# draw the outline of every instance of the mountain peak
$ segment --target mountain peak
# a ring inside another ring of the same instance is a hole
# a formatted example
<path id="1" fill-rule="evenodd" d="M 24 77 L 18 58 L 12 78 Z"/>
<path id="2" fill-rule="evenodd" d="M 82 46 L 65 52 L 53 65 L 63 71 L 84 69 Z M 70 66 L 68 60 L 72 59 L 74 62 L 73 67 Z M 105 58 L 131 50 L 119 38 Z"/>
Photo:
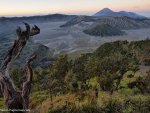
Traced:
<path id="1" fill-rule="evenodd" d="M 107 8 L 105 8 L 101 10 L 94 15 L 95 16 L 101 16 L 112 15 L 114 13 L 111 9 Z"/>
<path id="2" fill-rule="evenodd" d="M 111 9 L 107 8 L 103 8 L 100 12 L 104 11 L 107 12 L 113 12 Z"/>
<path id="3" fill-rule="evenodd" d="M 119 12 L 115 12 L 108 8 L 105 8 L 101 10 L 94 15 L 95 16 L 114 16 L 112 17 L 117 16 L 125 16 L 136 19 L 136 18 L 141 19 L 145 18 L 145 17 L 132 12 L 121 11 Z"/>

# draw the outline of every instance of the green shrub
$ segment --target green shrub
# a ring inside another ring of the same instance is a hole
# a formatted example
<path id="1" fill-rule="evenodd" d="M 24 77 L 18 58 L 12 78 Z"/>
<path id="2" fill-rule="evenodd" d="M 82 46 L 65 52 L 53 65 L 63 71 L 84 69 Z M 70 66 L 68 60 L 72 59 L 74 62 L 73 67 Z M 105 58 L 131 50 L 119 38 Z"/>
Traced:
<path id="1" fill-rule="evenodd" d="M 111 99 L 106 103 L 105 104 L 102 108 L 102 112 L 107 113 L 122 113 L 123 106 L 122 105 L 119 101 Z"/>
<path id="2" fill-rule="evenodd" d="M 30 105 L 32 108 L 39 107 L 37 106 L 41 105 L 42 102 L 48 98 L 49 98 L 49 96 L 47 92 L 43 91 L 41 92 L 36 92 L 32 94 L 30 100 L 31 100 Z"/>

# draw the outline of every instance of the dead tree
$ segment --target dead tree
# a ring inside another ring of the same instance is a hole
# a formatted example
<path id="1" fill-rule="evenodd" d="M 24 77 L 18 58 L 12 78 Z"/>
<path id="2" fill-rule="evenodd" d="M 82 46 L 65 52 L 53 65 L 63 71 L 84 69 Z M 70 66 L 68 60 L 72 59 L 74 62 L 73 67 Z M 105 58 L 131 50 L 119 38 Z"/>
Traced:
<path id="1" fill-rule="evenodd" d="M 14 41 L 14 43 L 12 47 L 8 52 L 1 65 L 0 70 L 0 83 L 1 89 L 4 99 L 5 105 L 10 112 L 11 113 L 25 113 L 28 111 L 17 111 L 20 110 L 24 110 L 28 109 L 29 101 L 29 96 L 31 88 L 32 78 L 33 72 L 32 74 L 32 69 L 30 65 L 33 60 L 35 59 L 36 55 L 33 55 L 27 60 L 25 68 L 26 79 L 24 83 L 23 82 L 22 90 L 18 89 L 15 85 L 11 77 L 11 69 L 12 71 L 14 61 L 17 59 L 20 54 L 22 50 L 25 46 L 27 42 L 30 37 L 36 35 L 40 33 L 40 29 L 36 26 L 35 26 L 31 28 L 30 27 L 27 23 L 24 23 L 26 27 L 26 30 L 22 30 L 19 26 L 16 30 L 17 35 L 18 39 Z M 14 112 L 10 110 L 18 110 Z"/>

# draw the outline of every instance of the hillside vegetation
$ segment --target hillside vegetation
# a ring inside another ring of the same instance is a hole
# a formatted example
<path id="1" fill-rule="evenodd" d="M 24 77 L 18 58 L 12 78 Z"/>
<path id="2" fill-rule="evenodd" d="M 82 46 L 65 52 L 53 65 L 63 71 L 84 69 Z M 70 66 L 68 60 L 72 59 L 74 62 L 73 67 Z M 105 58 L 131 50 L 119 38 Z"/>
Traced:
<path id="1" fill-rule="evenodd" d="M 37 68 L 34 70 L 33 85 L 32 94 L 30 100 L 30 107 L 34 113 L 39 113 L 101 113 L 150 113 L 150 82 L 150 69 L 149 71 L 150 63 L 150 39 L 145 39 L 147 40 L 130 42 L 126 41 L 118 41 L 114 42 L 106 43 L 99 47 L 95 52 L 91 53 L 81 54 L 77 58 L 70 60 L 67 55 L 63 55 L 59 56 L 56 60 L 49 64 L 49 68 Z M 18 81 L 17 77 L 25 72 L 24 70 L 16 68 L 13 72 L 13 76 L 15 80 L 15 84 L 19 84 L 19 82 L 23 80 L 23 78 Z"/>

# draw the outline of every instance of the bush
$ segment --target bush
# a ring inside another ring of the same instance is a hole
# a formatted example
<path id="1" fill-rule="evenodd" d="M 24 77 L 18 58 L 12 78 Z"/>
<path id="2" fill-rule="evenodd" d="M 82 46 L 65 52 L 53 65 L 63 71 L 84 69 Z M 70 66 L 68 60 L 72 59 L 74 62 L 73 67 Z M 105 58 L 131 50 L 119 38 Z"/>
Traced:
<path id="1" fill-rule="evenodd" d="M 49 98 L 49 96 L 46 92 L 42 91 L 44 92 L 37 92 L 33 93 L 30 99 L 31 100 L 30 104 L 31 108 L 35 108 L 39 106 L 39 104 L 40 106 L 42 102 L 48 98 Z"/>
<path id="2" fill-rule="evenodd" d="M 102 107 L 102 112 L 107 113 L 122 113 L 123 106 L 122 105 L 119 101 L 111 99 L 103 106 L 105 107 Z"/>

